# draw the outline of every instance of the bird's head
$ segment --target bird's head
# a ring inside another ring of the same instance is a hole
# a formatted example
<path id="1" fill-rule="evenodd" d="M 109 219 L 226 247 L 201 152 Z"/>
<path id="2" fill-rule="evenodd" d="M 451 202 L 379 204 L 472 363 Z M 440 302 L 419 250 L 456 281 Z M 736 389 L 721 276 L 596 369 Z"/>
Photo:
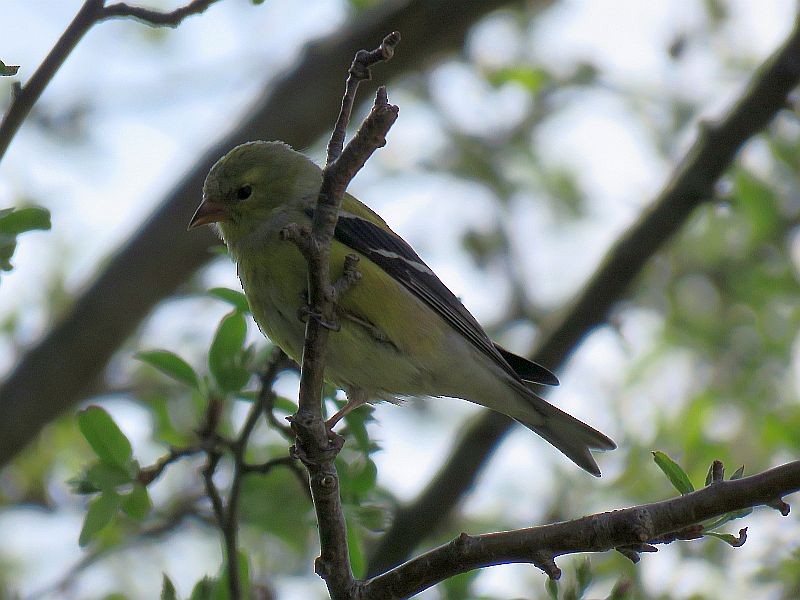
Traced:
<path id="1" fill-rule="evenodd" d="M 283 142 L 254 141 L 237 146 L 217 161 L 208 174 L 203 187 L 203 198 L 189 224 L 189 229 L 202 225 L 216 223 L 225 241 L 229 243 L 248 234 L 269 217 L 273 210 L 287 203 L 295 202 L 318 193 L 321 183 L 321 170 L 315 163 Z"/>

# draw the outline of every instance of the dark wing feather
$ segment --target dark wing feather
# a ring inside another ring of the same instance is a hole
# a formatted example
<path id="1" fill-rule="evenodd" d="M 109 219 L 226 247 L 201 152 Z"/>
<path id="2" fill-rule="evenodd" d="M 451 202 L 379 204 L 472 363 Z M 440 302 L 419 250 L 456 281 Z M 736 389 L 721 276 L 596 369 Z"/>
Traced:
<path id="1" fill-rule="evenodd" d="M 517 374 L 524 381 L 547 385 L 555 386 L 559 385 L 559 381 L 555 374 L 546 368 L 521 356 L 517 355 L 494 343 L 495 347 Z"/>
<path id="2" fill-rule="evenodd" d="M 337 223 L 334 236 L 340 242 L 367 257 L 424 302 L 489 358 L 515 379 L 520 380 L 520 376 L 504 356 L 505 350 L 498 349 L 488 337 L 480 325 L 452 292 L 448 289 L 405 241 L 394 233 L 358 216 L 342 212 Z"/>

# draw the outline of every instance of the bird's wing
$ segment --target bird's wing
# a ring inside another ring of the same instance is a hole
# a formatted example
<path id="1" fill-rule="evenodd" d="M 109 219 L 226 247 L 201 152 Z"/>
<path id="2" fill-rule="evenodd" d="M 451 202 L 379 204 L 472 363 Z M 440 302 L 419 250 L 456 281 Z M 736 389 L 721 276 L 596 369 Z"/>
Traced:
<path id="1" fill-rule="evenodd" d="M 515 379 L 547 384 L 557 383 L 555 376 L 544 368 L 511 353 L 495 345 L 488 337 L 480 325 L 463 305 L 414 251 L 408 243 L 388 228 L 351 213 L 341 211 L 334 234 L 336 240 L 366 257 L 378 266 L 431 308 L 491 360 Z M 313 217 L 313 209 L 308 209 L 307 214 Z"/>
<path id="2" fill-rule="evenodd" d="M 555 386 L 559 385 L 559 381 L 555 374 L 546 368 L 526 358 L 513 353 L 504 348 L 498 344 L 494 343 L 496 349 L 514 370 L 523 381 Z"/>

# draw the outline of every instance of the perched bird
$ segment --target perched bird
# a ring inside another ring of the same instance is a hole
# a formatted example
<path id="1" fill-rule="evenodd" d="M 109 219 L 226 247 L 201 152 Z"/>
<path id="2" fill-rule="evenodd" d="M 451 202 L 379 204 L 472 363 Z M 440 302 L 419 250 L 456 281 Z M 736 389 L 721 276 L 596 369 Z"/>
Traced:
<path id="1" fill-rule="evenodd" d="M 351 195 L 345 194 L 331 249 L 331 277 L 340 277 L 347 254 L 357 254 L 362 278 L 344 294 L 337 305 L 339 330 L 329 336 L 325 378 L 348 393 L 348 404 L 327 423 L 331 426 L 345 413 L 371 400 L 394 400 L 409 396 L 456 397 L 482 405 L 512 417 L 547 440 L 583 469 L 598 477 L 601 473 L 589 450 L 609 450 L 615 448 L 613 440 L 541 399 L 530 388 L 531 383 L 558 385 L 558 380 L 550 371 L 493 343 L 473 316 L 403 239 L 394 233 L 378 215 Z M 263 333 L 298 362 L 302 354 L 305 327 L 298 314 L 306 304 L 307 263 L 295 244 L 281 239 L 280 232 L 290 224 L 306 225 L 312 221 L 322 177 L 320 167 L 282 142 L 255 141 L 233 148 L 212 167 L 205 181 L 202 201 L 188 227 L 215 223 L 237 266 L 238 274 L 256 321 Z"/>

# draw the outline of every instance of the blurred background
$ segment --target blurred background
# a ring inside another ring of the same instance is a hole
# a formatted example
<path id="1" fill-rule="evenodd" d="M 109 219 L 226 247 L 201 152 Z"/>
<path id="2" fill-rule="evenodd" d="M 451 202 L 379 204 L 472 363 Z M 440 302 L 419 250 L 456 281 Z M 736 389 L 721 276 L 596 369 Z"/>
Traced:
<path id="1" fill-rule="evenodd" d="M 0 279 L 0 375 L 10 381 L 0 395 L 6 417 L 0 431 L 9 442 L 0 457 L 0 598 L 155 598 L 164 572 L 186 598 L 197 580 L 219 572 L 221 548 L 203 494 L 197 459 L 181 460 L 149 487 L 154 509 L 141 524 L 119 519 L 86 549 L 77 545 L 87 501 L 67 484 L 93 456 L 74 423 L 76 410 L 90 402 L 108 409 L 133 444 L 136 460 L 147 466 L 192 435 L 202 412 L 192 394 L 134 358 L 138 351 L 168 348 L 205 374 L 209 344 L 229 306 L 204 292 L 214 286 L 240 289 L 232 262 L 218 251 L 209 231 L 186 232 L 208 164 L 239 140 L 282 138 L 321 162 L 352 54 L 397 28 L 404 36 L 395 61 L 372 70 L 401 112 L 384 148 L 376 153 L 349 188 L 409 242 L 499 342 L 527 355 L 597 267 L 611 244 L 646 210 L 697 133 L 699 121 L 719 116 L 740 95 L 753 72 L 790 32 L 797 8 L 794 1 L 658 0 L 411 2 L 368 0 L 222 0 L 174 29 L 153 29 L 130 19 L 99 23 L 87 34 L 55 77 L 0 163 L 0 207 L 38 205 L 51 211 L 52 230 L 21 235 L 11 271 Z M 562 383 L 547 399 L 614 438 L 620 449 L 598 457 L 604 477 L 592 479 L 531 432 L 516 426 L 494 451 L 457 507 L 420 543 L 425 549 L 458 535 L 529 526 L 671 497 L 676 493 L 652 461 L 651 450 L 661 450 L 680 463 L 699 487 L 712 460 L 753 473 L 798 457 L 800 424 L 798 339 L 800 247 L 800 122 L 787 110 L 766 131 L 748 144 L 708 201 L 648 264 L 605 325 L 588 332 L 558 373 Z M 800 522 L 762 508 L 728 529 L 749 526 L 747 544 L 735 549 L 716 539 L 673 543 L 633 565 L 619 554 L 562 557 L 562 591 L 592 572 L 587 598 L 601 598 L 626 585 L 631 598 L 795 598 L 800 596 Z M 397 507 L 412 502 L 442 465 L 477 408 L 457 399 L 417 399 L 362 410 L 371 443 L 366 452 L 343 454 L 356 569 L 363 569 Z M 249 481 L 243 498 L 242 539 L 253 580 L 276 599 L 325 598 L 325 586 L 311 568 L 318 549 L 312 510 L 299 482 L 286 470 Z M 20 67 L 17 77 L 0 79 L 0 105 L 8 104 L 13 81 L 26 81 L 76 13 L 82 1 L 5 2 L 0 27 L 0 60 Z M 425 598 L 546 598 L 545 576 L 531 565 L 507 565 L 467 574 L 419 595 Z M 289 444 L 262 424 L 253 435 L 254 453 L 278 457 Z M 229 428 L 241 424 L 248 401 L 231 399 L 224 411 Z M 284 373 L 276 388 L 287 402 L 296 398 L 297 375 Z M 247 337 L 261 357 L 268 345 L 250 320 Z M 26 412 L 13 394 L 50 407 Z M 358 117 L 365 115 L 374 86 L 364 86 Z M 149 6 L 169 10 L 182 3 L 150 1 Z M 71 323 L 59 339 L 47 337 L 64 322 Z M 41 362 L 22 363 L 29 351 Z"/>

